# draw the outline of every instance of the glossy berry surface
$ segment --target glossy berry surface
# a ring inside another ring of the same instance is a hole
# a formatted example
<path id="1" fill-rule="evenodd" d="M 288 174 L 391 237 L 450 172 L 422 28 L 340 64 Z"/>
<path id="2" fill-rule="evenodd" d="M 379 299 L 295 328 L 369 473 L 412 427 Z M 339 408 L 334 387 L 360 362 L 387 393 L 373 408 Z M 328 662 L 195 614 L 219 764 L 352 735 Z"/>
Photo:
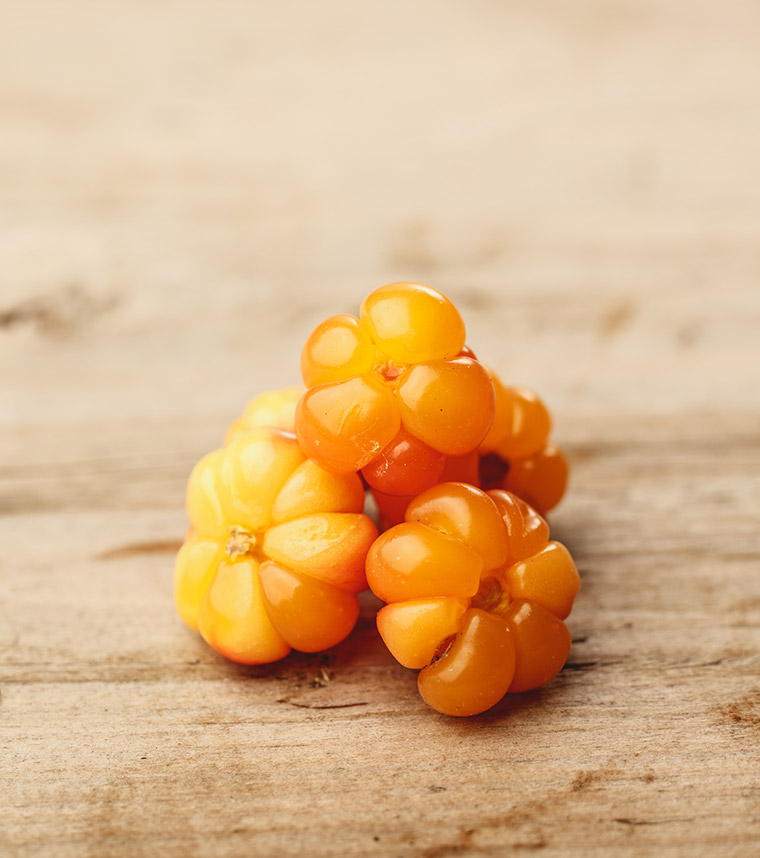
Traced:
<path id="1" fill-rule="evenodd" d="M 462 456 L 479 447 L 490 427 L 494 416 L 494 390 L 488 373 L 464 348 L 465 328 L 457 309 L 442 293 L 418 283 L 395 283 L 372 292 L 362 304 L 360 318 L 348 315 L 333 316 L 314 329 L 303 350 L 301 364 L 303 380 L 308 389 L 297 406 L 295 426 L 300 445 L 309 457 L 337 473 L 347 473 L 365 469 L 364 478 L 382 493 L 411 496 L 436 483 L 442 472 L 442 457 Z"/>
<path id="2" fill-rule="evenodd" d="M 293 386 L 279 390 L 268 391 L 260 394 L 250 401 L 239 418 L 235 420 L 228 430 L 224 442 L 228 444 L 243 433 L 255 428 L 266 427 L 272 427 L 291 432 L 295 432 L 295 412 L 297 403 L 304 391 L 302 386 Z"/>
<path id="3" fill-rule="evenodd" d="M 559 447 L 550 443 L 551 418 L 545 405 L 537 395 L 526 388 L 504 386 L 492 371 L 491 375 L 495 393 L 495 413 L 493 423 L 480 448 L 479 485 L 485 489 L 502 488 L 517 494 L 543 514 L 555 507 L 563 496 L 567 485 L 569 469 L 567 459 Z"/>
<path id="4" fill-rule="evenodd" d="M 308 652 L 323 650 L 343 640 L 353 628 L 360 608 L 356 594 L 365 588 L 365 558 L 378 530 L 363 513 L 364 490 L 358 475 L 336 475 L 304 457 L 293 434 L 270 428 L 256 428 L 235 436 L 227 446 L 204 457 L 192 471 L 187 488 L 187 506 L 191 529 L 177 557 L 175 568 L 175 602 L 182 620 L 225 657 L 244 664 L 261 664 L 282 658 L 293 648 Z"/>
<path id="5" fill-rule="evenodd" d="M 404 521 L 406 509 L 417 494 L 441 482 L 462 482 L 476 486 L 480 485 L 479 467 L 480 459 L 478 451 L 474 450 L 466 455 L 443 457 L 442 469 L 438 478 L 421 487 L 419 491 L 408 494 L 387 492 L 378 489 L 375 483 L 367 474 L 369 468 L 365 468 L 362 473 L 369 485 L 377 508 L 381 531 Z M 399 485 L 400 492 L 408 487 L 409 483 Z M 388 468 L 390 473 L 398 473 L 397 468 Z M 380 457 L 380 462 L 385 457 Z"/>
<path id="6" fill-rule="evenodd" d="M 570 651 L 570 635 L 564 623 L 580 586 L 580 578 L 566 547 L 549 539 L 549 527 L 537 512 L 517 496 L 501 489 L 486 493 L 465 483 L 442 483 L 428 490 L 407 504 L 404 522 L 386 531 L 374 542 L 367 556 L 367 580 L 374 593 L 387 604 L 377 615 L 378 630 L 392 654 L 406 667 L 419 669 L 418 686 L 424 701 L 444 714 L 465 716 L 480 713 L 494 705 L 505 693 L 531 690 L 550 680 L 562 667 Z"/>

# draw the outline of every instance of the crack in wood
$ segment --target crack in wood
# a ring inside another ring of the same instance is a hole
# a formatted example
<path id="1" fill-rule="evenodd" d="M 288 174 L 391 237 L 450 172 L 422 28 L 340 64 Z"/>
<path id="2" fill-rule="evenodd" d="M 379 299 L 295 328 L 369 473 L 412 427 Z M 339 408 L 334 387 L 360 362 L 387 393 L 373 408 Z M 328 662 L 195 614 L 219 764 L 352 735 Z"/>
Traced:
<path id="1" fill-rule="evenodd" d="M 283 698 L 276 701 L 279 703 L 287 704 L 297 708 L 305 709 L 320 710 L 343 709 L 359 707 L 370 705 L 366 702 L 357 702 L 341 704 L 307 704 L 295 702 L 287 698 Z"/>
<path id="2" fill-rule="evenodd" d="M 160 540 L 141 542 L 129 544 L 106 550 L 95 555 L 95 559 L 100 560 L 109 560 L 116 559 L 138 555 L 151 554 L 173 554 L 179 551 L 182 545 L 182 540 L 171 539 L 169 540 Z"/>
<path id="3" fill-rule="evenodd" d="M 683 822 L 693 822 L 696 817 L 672 817 L 656 820 L 641 819 L 624 817 L 612 819 L 613 822 L 634 827 L 643 826 L 653 826 Z"/>

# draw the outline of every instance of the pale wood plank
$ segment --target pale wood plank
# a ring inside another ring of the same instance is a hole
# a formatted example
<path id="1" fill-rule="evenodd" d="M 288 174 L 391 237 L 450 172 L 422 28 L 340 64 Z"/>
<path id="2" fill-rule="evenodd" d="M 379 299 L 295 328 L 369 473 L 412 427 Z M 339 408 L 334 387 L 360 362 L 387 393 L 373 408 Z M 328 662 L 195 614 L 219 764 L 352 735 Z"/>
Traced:
<path id="1" fill-rule="evenodd" d="M 760 7 L 750 2 L 699 0 L 507 4 L 347 4 L 156 3 L 30 0 L 0 8 L 0 683 L 0 853 L 15 856 L 487 855 L 753 856 L 760 847 L 760 186 L 757 173 Z M 575 642 L 568 667 L 552 684 L 464 723 L 435 715 L 416 696 L 414 676 L 386 655 L 372 628 L 377 601 L 366 595 L 356 635 L 331 652 L 252 669 L 227 664 L 180 625 L 170 601 L 172 552 L 185 527 L 182 498 L 187 471 L 255 392 L 297 380 L 299 344 L 325 314 L 355 310 L 362 294 L 383 282 L 408 276 L 434 283 L 460 303 L 476 352 L 511 380 L 538 388 L 556 414 L 555 436 L 568 448 L 574 467 L 571 493 L 552 519 L 555 534 L 571 547 L 583 575 L 583 590 L 570 622 Z"/>

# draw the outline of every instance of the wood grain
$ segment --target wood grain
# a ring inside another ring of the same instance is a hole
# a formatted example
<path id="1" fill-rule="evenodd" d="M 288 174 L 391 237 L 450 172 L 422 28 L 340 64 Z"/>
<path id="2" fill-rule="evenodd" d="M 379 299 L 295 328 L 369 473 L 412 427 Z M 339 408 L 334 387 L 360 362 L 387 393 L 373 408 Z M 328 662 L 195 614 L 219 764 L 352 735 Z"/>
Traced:
<path id="1" fill-rule="evenodd" d="M 0 856 L 284 856 L 625 855 L 755 857 L 760 851 L 760 182 L 757 170 L 760 8 L 748 0 L 492 3 L 291 4 L 29 0 L 0 8 L 0 785 Z M 184 531 L 183 493 L 188 471 L 254 393 L 297 380 L 300 343 L 325 314 L 355 310 L 364 292 L 402 277 L 428 281 L 452 294 L 466 318 L 471 346 L 507 378 L 539 389 L 556 416 L 555 436 L 570 452 L 574 480 L 551 525 L 576 556 L 584 585 L 570 622 L 575 644 L 566 670 L 543 690 L 507 699 L 486 715 L 460 722 L 435 714 L 418 699 L 414 677 L 385 652 L 373 628 L 378 603 L 365 593 L 357 632 L 335 650 L 256 668 L 238 667 L 215 655 L 175 617 L 171 596 L 172 555 Z"/>

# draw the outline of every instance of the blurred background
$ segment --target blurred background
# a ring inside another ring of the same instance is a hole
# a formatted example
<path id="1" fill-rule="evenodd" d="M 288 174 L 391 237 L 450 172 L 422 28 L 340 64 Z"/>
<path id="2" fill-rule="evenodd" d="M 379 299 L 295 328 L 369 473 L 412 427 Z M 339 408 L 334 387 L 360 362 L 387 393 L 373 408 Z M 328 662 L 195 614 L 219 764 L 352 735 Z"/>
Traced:
<path id="1" fill-rule="evenodd" d="M 256 391 L 298 380 L 298 350 L 315 323 L 335 312 L 356 310 L 363 294 L 387 281 L 414 278 L 443 289 L 458 303 L 467 322 L 471 346 L 510 381 L 538 388 L 558 416 L 610 409 L 662 412 L 746 406 L 746 372 L 735 370 L 757 359 L 758 311 L 750 312 L 760 273 L 760 5 L 746 0 L 601 0 L 516 2 L 318 3 L 97 0 L 3 2 L 0 21 L 0 426 L 132 419 L 207 418 L 214 424 L 197 447 L 210 442 Z"/>

